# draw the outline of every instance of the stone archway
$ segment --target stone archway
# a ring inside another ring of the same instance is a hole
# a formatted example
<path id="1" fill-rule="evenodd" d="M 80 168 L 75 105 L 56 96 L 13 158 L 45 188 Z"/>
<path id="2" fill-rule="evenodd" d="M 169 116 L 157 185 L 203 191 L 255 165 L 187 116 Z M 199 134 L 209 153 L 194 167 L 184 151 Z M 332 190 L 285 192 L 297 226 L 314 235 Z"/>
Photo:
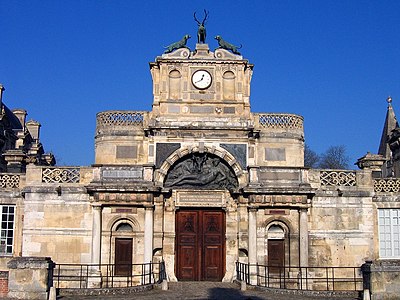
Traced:
<path id="1" fill-rule="evenodd" d="M 218 146 L 199 143 L 198 145 L 186 145 L 176 150 L 163 161 L 155 174 L 155 183 L 165 191 L 164 224 L 168 231 L 163 240 L 164 256 L 168 275 L 172 281 L 188 279 L 195 280 L 218 280 L 229 281 L 234 277 L 234 264 L 237 254 L 237 213 L 231 193 L 238 193 L 241 188 L 248 184 L 248 174 L 230 152 Z M 196 232 L 196 239 L 203 242 L 197 244 L 200 252 L 196 252 L 199 258 L 198 276 L 193 278 L 182 273 L 179 268 L 185 268 L 184 272 L 189 272 L 186 264 L 181 262 L 187 256 L 181 249 L 188 249 L 189 245 L 178 243 L 178 239 L 183 236 L 185 242 L 187 232 L 178 228 L 181 221 L 187 215 L 197 215 L 199 220 L 193 224 L 200 226 Z M 212 231 L 211 237 L 207 230 L 214 227 L 207 226 L 212 218 L 219 219 L 219 233 Z M 212 261 L 220 264 L 209 263 L 207 259 Z M 206 262 L 205 267 L 201 262 Z M 183 168 L 189 169 L 184 172 Z M 177 212 L 182 212 L 182 216 Z"/>

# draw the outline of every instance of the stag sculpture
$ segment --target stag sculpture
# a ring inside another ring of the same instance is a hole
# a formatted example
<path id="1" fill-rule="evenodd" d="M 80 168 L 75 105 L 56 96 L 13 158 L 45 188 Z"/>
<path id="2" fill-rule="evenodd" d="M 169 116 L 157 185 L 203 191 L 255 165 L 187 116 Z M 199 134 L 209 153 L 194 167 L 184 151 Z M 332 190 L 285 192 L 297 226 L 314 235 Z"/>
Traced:
<path id="1" fill-rule="evenodd" d="M 206 30 L 205 25 L 207 18 L 209 14 L 209 12 L 208 12 L 204 9 L 205 16 L 202 22 L 199 21 L 196 17 L 196 11 L 194 14 L 194 18 L 198 25 L 198 31 L 197 33 L 198 43 L 205 43 L 206 37 Z"/>

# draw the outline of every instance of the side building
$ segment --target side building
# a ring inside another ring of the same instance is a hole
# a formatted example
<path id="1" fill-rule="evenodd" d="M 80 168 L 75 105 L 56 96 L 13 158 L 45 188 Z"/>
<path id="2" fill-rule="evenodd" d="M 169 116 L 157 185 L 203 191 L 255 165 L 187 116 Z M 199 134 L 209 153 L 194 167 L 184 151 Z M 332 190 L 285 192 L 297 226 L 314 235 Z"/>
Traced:
<path id="1" fill-rule="evenodd" d="M 45 153 L 44 148 L 40 140 L 40 123 L 33 120 L 26 121 L 27 112 L 23 109 L 18 109 L 10 110 L 2 101 L 5 88 L 0 83 L 0 151 L 1 155 L 0 160 L 0 210 L 1 214 L 0 257 L 0 265 L 2 269 L 6 268 L 6 263 L 8 260 L 9 256 L 22 256 L 22 244 L 23 204 L 24 200 L 23 195 L 23 189 L 26 183 L 26 169 L 30 166 L 51 166 L 55 164 L 55 159 L 53 154 L 49 153 Z"/>

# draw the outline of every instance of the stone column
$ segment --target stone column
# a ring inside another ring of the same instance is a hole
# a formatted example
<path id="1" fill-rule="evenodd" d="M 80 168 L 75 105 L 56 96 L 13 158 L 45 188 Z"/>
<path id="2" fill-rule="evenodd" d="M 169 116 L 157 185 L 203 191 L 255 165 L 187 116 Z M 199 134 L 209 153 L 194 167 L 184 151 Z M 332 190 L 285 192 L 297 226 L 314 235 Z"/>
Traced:
<path id="1" fill-rule="evenodd" d="M 300 220 L 299 224 L 300 230 L 299 236 L 300 236 L 299 246 L 300 252 L 300 266 L 303 267 L 308 267 L 308 245 L 309 247 L 308 238 L 308 223 L 307 208 L 303 208 L 299 210 L 300 217 L 299 215 Z"/>
<path id="2" fill-rule="evenodd" d="M 169 281 L 176 282 L 177 280 L 175 273 L 175 214 L 176 210 L 175 205 L 175 201 L 172 197 L 166 198 L 164 202 L 164 206 L 163 233 L 164 234 L 163 239 L 163 256 L 165 261 L 166 267 L 167 277 Z"/>
<path id="3" fill-rule="evenodd" d="M 152 262 L 153 254 L 153 222 L 154 208 L 153 206 L 145 207 L 144 234 L 144 263 L 148 264 L 148 263 Z M 152 266 L 146 265 L 145 271 L 146 273 L 150 272 Z M 145 281 L 147 281 L 149 277 L 150 276 L 145 276 Z M 144 282 L 147 283 L 152 283 L 150 282 Z"/>
<path id="4" fill-rule="evenodd" d="M 257 208 L 251 207 L 248 210 L 248 215 L 249 213 L 248 220 L 248 261 L 250 265 L 255 265 L 257 262 Z M 250 266 L 250 284 L 256 285 L 257 283 L 256 271 L 256 267 L 254 266 Z"/>
<path id="5" fill-rule="evenodd" d="M 153 217 L 154 207 L 152 206 L 150 207 L 145 207 L 145 216 L 144 237 L 144 263 L 148 263 L 152 261 L 153 253 Z"/>
<path id="6" fill-rule="evenodd" d="M 102 215 L 102 209 L 101 205 L 93 205 L 92 208 L 93 212 L 92 227 L 92 242 L 91 263 L 94 264 L 100 264 L 101 260 L 101 243 Z"/>
<path id="7" fill-rule="evenodd" d="M 224 282 L 231 282 L 236 274 L 235 267 L 235 263 L 238 259 L 238 221 L 237 204 L 228 194 L 227 196 L 228 198 L 225 210 L 226 214 L 226 242 L 225 240 L 226 246 L 226 272 L 224 278 L 221 280 Z"/>
<path id="8" fill-rule="evenodd" d="M 91 259 L 91 263 L 95 265 L 91 267 L 90 274 L 91 275 L 88 279 L 88 287 L 93 288 L 99 288 L 101 285 L 101 270 L 100 266 L 101 260 L 101 244 L 102 222 L 102 206 L 97 204 L 92 206 L 93 215 L 92 222 L 92 244 Z"/>

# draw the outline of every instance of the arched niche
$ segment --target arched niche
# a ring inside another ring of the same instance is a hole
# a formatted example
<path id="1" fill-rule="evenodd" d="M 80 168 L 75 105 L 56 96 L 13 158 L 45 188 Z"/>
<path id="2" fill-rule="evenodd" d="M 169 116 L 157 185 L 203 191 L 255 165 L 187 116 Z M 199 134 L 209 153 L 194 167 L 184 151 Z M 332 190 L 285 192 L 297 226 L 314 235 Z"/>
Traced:
<path id="1" fill-rule="evenodd" d="M 181 73 L 177 70 L 172 70 L 169 74 L 169 99 L 174 99 L 176 100 L 182 98 L 180 97 L 181 89 Z"/>
<path id="2" fill-rule="evenodd" d="M 223 99 L 226 100 L 235 100 L 235 74 L 231 71 L 227 71 L 223 73 Z"/>

